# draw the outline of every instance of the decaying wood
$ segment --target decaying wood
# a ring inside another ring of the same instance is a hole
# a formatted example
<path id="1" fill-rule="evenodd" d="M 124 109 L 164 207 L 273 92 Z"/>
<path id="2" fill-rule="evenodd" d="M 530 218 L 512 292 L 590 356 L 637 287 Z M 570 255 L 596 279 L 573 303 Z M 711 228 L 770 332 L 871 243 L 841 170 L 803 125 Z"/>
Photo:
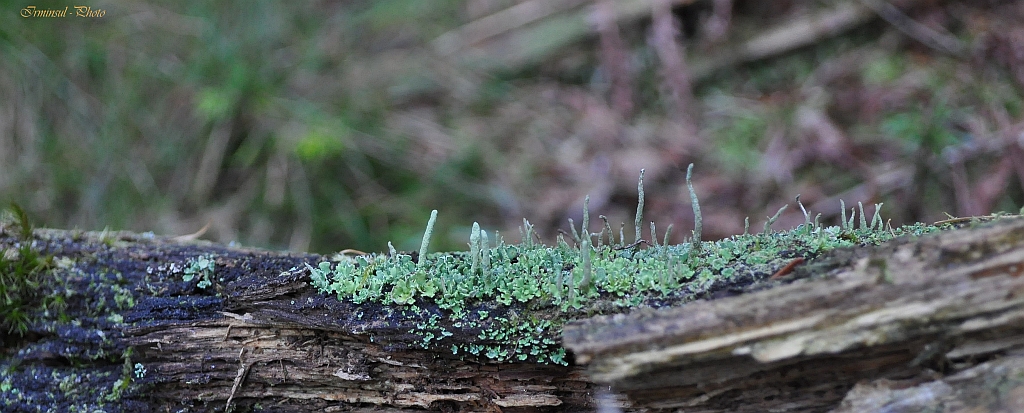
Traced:
<path id="1" fill-rule="evenodd" d="M 246 400 L 248 405 L 263 400 L 282 406 L 312 410 L 317 407 L 374 407 L 465 410 L 484 410 L 496 407 L 574 407 L 583 406 L 588 383 L 579 373 L 567 367 L 520 364 L 482 364 L 454 360 L 425 351 L 389 351 L 360 337 L 351 334 L 284 323 L 263 323 L 225 318 L 162 328 L 140 335 L 132 340 L 146 349 L 142 357 L 167 382 L 157 388 L 157 395 L 164 400 L 204 400 L 214 407 L 228 403 L 225 399 Z"/>
<path id="2" fill-rule="evenodd" d="M 322 256 L 271 252 L 132 234 L 36 230 L 30 243 L 53 258 L 56 281 L 71 290 L 66 310 L 74 322 L 33 322 L 22 339 L 4 338 L 0 403 L 6 411 L 32 411 L 47 406 L 66 411 L 84 406 L 112 411 L 244 411 L 258 407 L 278 411 L 417 410 L 446 411 L 591 411 L 602 400 L 629 411 L 680 409 L 684 411 L 909 411 L 922 406 L 945 412 L 970 407 L 1016 411 L 1024 382 L 1024 285 L 1024 219 L 1018 218 L 914 240 L 901 240 L 879 247 L 842 250 L 800 264 L 770 287 L 737 296 L 575 322 L 564 329 L 565 344 L 583 367 L 516 362 L 496 363 L 455 354 L 444 348 L 422 349 L 412 330 L 425 319 L 395 307 L 345 302 L 317 293 L 309 284 L 305 264 L 321 261 Z M 182 279 L 182 267 L 197 256 L 215 257 L 217 273 L 212 286 L 204 289 Z M 135 303 L 112 319 L 94 295 L 105 283 L 134 294 Z M 25 240 L 0 225 L 0 244 L 6 257 Z M 478 331 L 449 327 L 451 343 L 479 343 Z M 122 365 L 141 391 L 113 394 Z M 102 391 L 98 397 L 83 398 L 90 386 Z M 509 309 L 487 307 L 495 316 Z M 608 385 L 625 398 L 607 393 Z"/>
<path id="3" fill-rule="evenodd" d="M 405 318 L 394 309 L 377 305 L 356 305 L 318 294 L 308 283 L 308 272 L 300 264 L 292 261 L 273 270 L 245 274 L 225 285 L 223 310 L 202 318 L 184 321 L 160 320 L 142 323 L 128 330 L 129 341 L 144 362 L 158 373 L 163 384 L 155 388 L 154 397 L 164 400 L 201 400 L 208 406 L 229 405 L 232 400 L 249 405 L 263 401 L 308 411 L 318 408 L 348 409 L 353 407 L 469 411 L 557 408 L 561 410 L 587 409 L 591 384 L 577 368 L 526 363 L 489 363 L 462 359 L 447 350 L 426 350 L 411 347 L 419 339 L 410 333 L 421 320 Z M 454 330 L 454 342 L 475 342 L 477 332 Z M 231 255 L 221 255 L 217 263 L 233 266 Z"/>
<path id="4" fill-rule="evenodd" d="M 422 337 L 411 333 L 424 317 L 404 314 L 400 308 L 369 304 L 358 305 L 320 294 L 310 285 L 306 263 L 315 265 L 324 258 L 314 254 L 281 253 L 126 233 L 88 233 L 36 229 L 31 243 L 57 263 L 53 274 L 72 291 L 66 311 L 72 322 L 33 322 L 23 339 L 0 336 L 7 347 L 0 354 L 5 392 L 0 392 L 0 412 L 47 410 L 162 411 L 247 411 L 259 407 L 273 411 L 341 411 L 365 409 L 455 411 L 590 411 L 594 385 L 578 367 L 520 362 L 499 363 L 453 354 L 451 347 L 426 349 L 417 346 Z M 83 295 L 90 288 L 106 288 L 96 283 L 125 286 L 135 297 L 135 304 L 118 315 L 122 319 L 112 323 L 95 298 Z M 193 258 L 202 256 L 214 257 L 216 264 L 213 285 L 204 289 L 183 280 L 182 271 Z M 121 373 L 123 363 L 139 390 L 108 398 Z M 26 242 L 13 231 L 0 225 L 0 254 Z M 478 330 L 452 328 L 454 335 L 445 339 L 450 343 L 481 343 Z M 495 317 L 503 314 L 503 309 L 487 307 Z M 131 347 L 129 359 L 122 363 L 122 351 Z"/>
<path id="5" fill-rule="evenodd" d="M 625 394 L 636 407 L 706 412 L 837 411 L 963 411 L 967 406 L 984 407 L 980 411 L 1020 411 L 1022 357 L 1017 355 L 1024 347 L 1024 219 L 1010 219 L 976 229 L 952 231 L 914 241 L 903 240 L 878 247 L 839 251 L 796 267 L 792 283 L 745 295 L 688 304 L 677 308 L 639 311 L 628 315 L 603 316 L 567 325 L 563 332 L 565 343 L 588 368 L 591 378 Z M 972 395 L 988 401 L 960 402 L 958 398 Z"/>
<path id="6" fill-rule="evenodd" d="M 1009 355 L 945 377 L 930 377 L 926 375 L 904 380 L 879 379 L 868 382 L 859 383 L 852 389 L 834 413 L 851 413 L 883 411 L 888 413 L 937 412 L 1024 412 L 1024 358 L 1019 355 Z"/>

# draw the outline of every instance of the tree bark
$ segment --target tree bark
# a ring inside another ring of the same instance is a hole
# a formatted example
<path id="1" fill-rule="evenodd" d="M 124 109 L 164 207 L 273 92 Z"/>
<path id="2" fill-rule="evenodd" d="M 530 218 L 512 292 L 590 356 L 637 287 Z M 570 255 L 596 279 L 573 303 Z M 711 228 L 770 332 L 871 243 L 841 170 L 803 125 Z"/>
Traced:
<path id="1" fill-rule="evenodd" d="M 839 250 L 797 266 L 792 273 L 741 295 L 657 310 L 641 309 L 624 315 L 601 316 L 568 324 L 563 333 L 566 347 L 576 354 L 571 366 L 490 362 L 439 348 L 419 349 L 420 336 L 410 333 L 423 316 L 404 313 L 400 307 L 345 302 L 317 293 L 309 284 L 305 264 L 316 265 L 323 256 L 235 248 L 135 234 L 37 230 L 28 238 L 0 225 L 0 250 L 6 259 L 15 259 L 26 245 L 53 257 L 46 261 L 50 285 L 39 286 L 41 303 L 32 315 L 25 335 L 4 334 L 0 365 L 0 411 L 11 412 L 46 410 L 165 411 L 311 411 L 390 410 L 471 411 L 591 411 L 599 405 L 631 411 L 679 410 L 684 411 L 911 411 L 925 407 L 947 412 L 972 407 L 984 411 L 1019 411 L 1018 396 L 1024 393 L 1024 358 L 1014 355 L 1024 347 L 1024 219 L 1009 219 L 975 228 L 949 231 L 916 240 L 901 239 L 882 246 Z M 215 270 L 205 289 L 185 276 L 198 257 L 212 257 Z M 452 343 L 478 343 L 478 332 L 450 327 Z M 516 311 L 527 317 L 531 308 L 499 309 L 491 311 Z M 610 387 L 626 398 L 599 394 Z M 65 297 L 59 304 L 46 297 Z"/>
<path id="2" fill-rule="evenodd" d="M 1024 411 L 1024 357 L 1019 356 L 1024 341 L 1024 219 L 1010 219 L 980 228 L 951 231 L 917 240 L 898 240 L 879 247 L 839 250 L 797 268 L 790 284 L 744 295 L 657 310 L 640 310 L 627 315 L 603 316 L 568 324 L 563 331 L 564 343 L 588 369 L 590 377 L 626 395 L 635 408 L 708 412 L 819 411 L 863 412 L 872 411 Z"/>
<path id="3" fill-rule="evenodd" d="M 373 304 L 357 305 L 317 293 L 310 285 L 306 264 L 316 265 L 323 256 L 233 248 L 204 242 L 186 242 L 129 233 L 87 233 L 36 229 L 33 241 L 21 240 L 9 228 L 0 234 L 0 253 L 28 243 L 53 256 L 50 269 L 58 278 L 48 295 L 73 290 L 63 311 L 71 322 L 49 320 L 33 321 L 26 336 L 6 335 L 0 366 L 7 390 L 0 393 L 0 411 L 92 410 L 146 412 L 253 410 L 282 411 L 412 410 L 455 411 L 591 411 L 593 385 L 579 367 L 530 363 L 491 363 L 442 349 L 427 350 L 415 347 L 420 337 L 410 333 L 422 319 L 405 315 L 398 308 Z M 210 288 L 197 288 L 197 280 L 183 281 L 189 263 L 202 256 L 214 257 L 215 269 Z M 107 288 L 112 285 L 132 292 L 135 304 L 119 310 Z M 453 342 L 480 342 L 477 331 L 451 329 Z M 115 397 L 116 379 L 132 380 L 132 387 Z"/>

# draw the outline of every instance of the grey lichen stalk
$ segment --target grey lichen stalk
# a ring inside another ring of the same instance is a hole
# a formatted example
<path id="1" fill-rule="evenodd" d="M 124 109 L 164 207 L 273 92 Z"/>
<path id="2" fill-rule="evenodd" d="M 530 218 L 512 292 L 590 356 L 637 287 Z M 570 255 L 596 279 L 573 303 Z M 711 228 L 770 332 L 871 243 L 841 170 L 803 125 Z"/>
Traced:
<path id="1" fill-rule="evenodd" d="M 637 234 L 634 242 L 627 244 L 620 233 L 617 242 L 605 217 L 600 233 L 590 233 L 589 196 L 584 202 L 583 224 L 579 232 L 572 226 L 573 248 L 559 235 L 557 245 L 549 247 L 533 241 L 537 237 L 532 225 L 524 219 L 519 244 L 505 244 L 496 233 L 494 246 L 477 222 L 473 224 L 469 239 L 469 252 L 428 253 L 428 246 L 437 211 L 432 211 L 417 258 L 397 251 L 389 243 L 389 253 L 349 256 L 340 254 L 309 269 L 312 285 L 324 294 L 336 294 L 339 300 L 399 306 L 408 311 L 442 310 L 410 332 L 421 338 L 420 347 L 450 350 L 453 354 L 497 361 L 531 360 L 543 363 L 566 364 L 565 351 L 557 343 L 562 324 L 573 319 L 646 305 L 662 305 L 689 301 L 709 293 L 716 286 L 742 276 L 749 281 L 763 280 L 794 257 L 811 257 L 832 249 L 860 244 L 876 244 L 904 234 L 919 235 L 939 228 L 920 225 L 898 228 L 884 228 L 877 208 L 869 226 L 861 208 L 861 225 L 856 230 L 845 218 L 845 203 L 841 227 L 823 227 L 813 222 L 797 198 L 806 222 L 796 229 L 774 233 L 771 228 L 786 206 L 766 221 L 763 233 L 738 235 L 718 241 L 701 242 L 701 214 L 691 179 L 692 165 L 687 169 L 687 184 L 695 216 L 692 242 L 669 246 L 667 229 L 663 243 L 657 243 L 652 221 L 650 243 L 642 238 L 643 171 L 638 185 L 639 199 L 635 225 Z M 478 333 L 479 342 L 471 343 L 451 339 L 453 327 Z M 485 311 L 480 308 L 503 308 L 507 311 Z"/>

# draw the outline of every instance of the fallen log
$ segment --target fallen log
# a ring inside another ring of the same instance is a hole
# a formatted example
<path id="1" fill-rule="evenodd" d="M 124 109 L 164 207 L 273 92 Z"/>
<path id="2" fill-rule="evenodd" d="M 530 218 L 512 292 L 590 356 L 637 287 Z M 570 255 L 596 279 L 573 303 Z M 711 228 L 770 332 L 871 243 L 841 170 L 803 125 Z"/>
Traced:
<path id="1" fill-rule="evenodd" d="M 453 411 L 592 411 L 602 399 L 627 410 L 693 407 L 700 411 L 752 411 L 768 407 L 783 411 L 822 411 L 842 405 L 855 409 L 930 379 L 948 398 L 961 394 L 970 367 L 1006 372 L 1009 367 L 978 365 L 1019 346 L 1018 307 L 1021 220 L 1007 220 L 992 227 L 947 232 L 921 240 L 902 239 L 878 248 L 841 249 L 817 258 L 811 251 L 851 239 L 864 243 L 893 230 L 862 222 L 861 230 L 817 227 L 740 236 L 691 250 L 689 245 L 640 247 L 643 242 L 598 245 L 589 261 L 573 258 L 587 247 L 518 246 L 487 249 L 477 236 L 475 252 L 432 255 L 431 264 L 460 262 L 459 271 L 469 271 L 469 259 L 490 252 L 492 271 L 513 271 L 510 262 L 529 263 L 545 284 L 544 292 L 506 303 L 478 300 L 456 309 L 423 299 L 424 292 L 379 291 L 388 299 L 359 301 L 322 292 L 325 282 L 342 283 L 340 263 L 330 280 L 321 272 L 326 262 L 349 262 L 344 258 L 260 250 L 132 233 L 47 230 L 0 220 L 0 323 L 0 409 L 4 411 L 287 411 L 410 410 Z M 373 269 L 402 268 L 409 256 L 394 252 L 347 267 L 358 279 Z M 564 334 L 566 345 L 577 353 L 561 356 L 556 341 L 565 321 L 618 312 L 629 315 L 603 316 L 569 325 Z M 537 256 L 564 259 L 552 272 Z M 599 395 L 610 384 L 629 399 Z M 611 267 L 632 274 L 633 280 L 616 278 Z M 755 248 L 759 257 L 736 255 L 743 248 Z M 905 233 L 935 230 L 916 226 Z M 562 306 L 552 304 L 552 287 Z M 630 306 L 670 308 L 630 310 Z"/>
<path id="2" fill-rule="evenodd" d="M 0 248 L 8 260 L 38 261 L 38 268 L 59 275 L 45 297 L 30 303 L 48 313 L 28 321 L 23 337 L 4 330 L 0 386 L 0 411 L 9 412 L 46 410 L 163 411 L 328 411 L 372 409 L 455 411 L 490 411 L 585 410 L 590 408 L 593 384 L 575 367 L 527 362 L 489 363 L 412 345 L 421 338 L 410 333 L 422 319 L 415 315 L 408 317 L 395 307 L 344 302 L 311 289 L 306 265 L 321 262 L 324 256 L 235 248 L 204 242 L 178 242 L 150 234 L 96 233 L 36 229 L 28 239 L 17 236 L 10 226 L 0 228 Z M 480 341 L 476 331 L 454 331 L 452 341 Z M 45 298 L 62 296 L 59 305 Z M 212 277 L 204 289 L 201 279 Z M 33 249 L 47 255 L 31 256 Z"/>
<path id="3" fill-rule="evenodd" d="M 839 250 L 794 269 L 789 284 L 747 294 L 664 309 L 649 309 L 573 322 L 564 327 L 564 343 L 587 368 L 590 377 L 625 395 L 635 408 L 708 412 L 819 411 L 867 412 L 872 411 L 1020 411 L 1024 386 L 1021 351 L 1024 341 L 1024 219 L 1011 219 L 975 228 L 947 232 L 915 240 L 901 239 L 881 246 Z"/>

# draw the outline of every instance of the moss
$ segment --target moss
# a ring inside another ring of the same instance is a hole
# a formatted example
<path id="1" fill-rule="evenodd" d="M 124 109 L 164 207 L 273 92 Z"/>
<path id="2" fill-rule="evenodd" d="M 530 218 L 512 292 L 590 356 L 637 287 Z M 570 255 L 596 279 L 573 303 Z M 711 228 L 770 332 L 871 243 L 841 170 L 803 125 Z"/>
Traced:
<path id="1" fill-rule="evenodd" d="M 139 300 L 139 292 L 133 290 L 134 278 L 122 274 L 123 269 L 136 274 L 141 273 L 126 260 L 106 261 L 113 253 L 109 246 L 126 242 L 121 235 L 108 232 L 94 236 L 72 233 L 72 239 L 57 237 L 49 230 L 21 230 L 30 226 L 12 210 L 0 223 L 0 315 L 3 355 L 0 359 L 3 380 L 0 384 L 0 411 L 33 411 L 39 406 L 50 406 L 53 411 L 122 411 L 137 401 L 124 401 L 125 396 L 134 394 L 138 386 L 127 366 L 129 351 L 123 337 L 123 327 L 126 316 Z"/>
<path id="2" fill-rule="evenodd" d="M 123 411 L 128 409 L 119 408 L 118 403 L 123 397 L 135 391 L 130 381 L 126 382 L 122 379 L 123 373 L 116 366 L 99 369 L 85 369 L 78 371 L 45 366 L 24 367 L 25 372 L 16 376 L 6 377 L 0 385 L 0 411 L 36 411 L 39 406 L 47 406 L 54 411 L 68 412 L 77 411 L 89 412 L 98 411 Z"/>
<path id="3" fill-rule="evenodd" d="M 26 212 L 16 203 L 11 203 L 9 210 L 16 220 L 16 224 L 19 229 L 19 235 L 22 240 L 29 240 L 32 238 L 33 230 L 33 226 L 30 221 Z"/>
<path id="4" fill-rule="evenodd" d="M 45 307 L 62 308 L 62 302 L 59 297 L 47 297 L 41 291 L 43 274 L 50 265 L 52 258 L 41 255 L 29 242 L 22 242 L 20 246 L 0 250 L 0 329 L 7 334 L 16 334 L 20 337 L 27 332 L 33 310 L 41 305 Z"/>

